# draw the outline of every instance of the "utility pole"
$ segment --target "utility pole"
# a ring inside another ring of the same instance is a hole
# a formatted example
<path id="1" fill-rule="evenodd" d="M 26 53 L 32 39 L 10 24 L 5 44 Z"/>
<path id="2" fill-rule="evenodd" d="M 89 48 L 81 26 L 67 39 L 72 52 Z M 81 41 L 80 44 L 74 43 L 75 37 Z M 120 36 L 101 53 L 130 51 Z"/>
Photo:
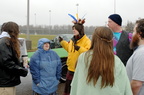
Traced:
<path id="1" fill-rule="evenodd" d="M 49 33 L 50 35 L 51 29 L 51 10 L 49 10 L 49 29 L 50 27 L 49 31 L 50 29 Z"/>
<path id="2" fill-rule="evenodd" d="M 116 0 L 114 0 L 114 15 L 116 12 Z"/>
<path id="3" fill-rule="evenodd" d="M 29 32 L 29 0 L 27 0 L 27 33 L 26 42 L 26 46 L 27 50 L 31 50 L 31 44 Z"/>
<path id="4" fill-rule="evenodd" d="M 35 14 L 35 30 L 34 28 L 35 32 L 35 36 L 37 34 L 36 31 L 36 12 Z"/>
<path id="5" fill-rule="evenodd" d="M 76 15 L 78 21 L 78 8 L 79 4 L 78 3 L 76 4 L 77 8 L 77 14 Z"/>
<path id="6" fill-rule="evenodd" d="M 30 40 L 29 33 L 29 0 L 27 0 L 27 40 Z"/>

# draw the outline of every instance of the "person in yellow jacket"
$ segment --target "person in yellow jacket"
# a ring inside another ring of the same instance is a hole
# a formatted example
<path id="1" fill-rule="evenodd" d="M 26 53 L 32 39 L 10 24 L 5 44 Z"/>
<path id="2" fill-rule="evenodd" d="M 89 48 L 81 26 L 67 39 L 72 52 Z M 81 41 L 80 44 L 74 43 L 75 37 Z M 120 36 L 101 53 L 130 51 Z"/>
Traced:
<path id="1" fill-rule="evenodd" d="M 73 77 L 76 65 L 77 60 L 80 54 L 87 51 L 87 49 L 88 51 L 91 45 L 91 41 L 86 35 L 84 32 L 84 28 L 83 24 L 86 22 L 83 20 L 79 20 L 77 23 L 76 21 L 72 27 L 73 33 L 74 35 L 69 42 L 68 42 L 64 40 L 60 37 L 59 38 L 60 43 L 62 46 L 68 53 L 67 63 L 66 63 L 68 67 L 68 71 L 66 77 L 66 83 L 64 93 L 63 95 L 70 95 L 70 91 L 71 87 L 70 85 Z"/>

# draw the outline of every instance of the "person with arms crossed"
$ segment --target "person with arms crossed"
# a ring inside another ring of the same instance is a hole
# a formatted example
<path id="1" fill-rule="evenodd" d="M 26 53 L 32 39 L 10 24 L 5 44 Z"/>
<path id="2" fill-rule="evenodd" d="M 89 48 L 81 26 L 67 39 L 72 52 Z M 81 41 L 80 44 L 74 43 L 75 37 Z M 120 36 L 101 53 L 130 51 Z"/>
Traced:
<path id="1" fill-rule="evenodd" d="M 141 20 L 137 20 L 134 28 L 133 33 L 132 40 L 130 45 L 132 49 L 136 49 L 135 50 L 133 54 L 129 59 L 126 66 L 127 73 L 131 84 L 132 92 L 133 90 L 133 95 L 144 95 L 144 19 L 139 19 Z"/>
<path id="2" fill-rule="evenodd" d="M 79 56 L 75 72 L 74 77 L 71 84 L 71 90 L 70 95 L 132 95 L 132 93 L 129 80 L 127 75 L 125 67 L 121 61 L 113 52 L 113 34 L 111 30 L 107 27 L 97 27 L 94 32 L 92 36 L 92 43 L 90 48 L 91 49 L 86 52 L 83 53 Z"/>
<path id="3" fill-rule="evenodd" d="M 40 40 L 39 38 L 38 45 L 38 49 L 32 56 L 30 60 L 30 70 L 32 77 L 32 81 L 33 81 L 32 83 L 33 95 L 57 95 L 56 91 L 57 91 L 60 78 L 61 78 L 61 72 L 62 64 L 60 58 L 55 51 L 51 50 L 50 47 L 50 40 L 46 38 L 41 38 Z"/>

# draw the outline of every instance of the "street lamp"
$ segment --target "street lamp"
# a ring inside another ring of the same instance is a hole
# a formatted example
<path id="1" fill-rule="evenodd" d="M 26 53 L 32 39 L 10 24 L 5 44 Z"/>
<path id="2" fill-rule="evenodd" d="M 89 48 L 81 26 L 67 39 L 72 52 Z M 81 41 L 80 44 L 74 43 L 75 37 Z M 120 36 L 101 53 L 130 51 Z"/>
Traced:
<path id="1" fill-rule="evenodd" d="M 27 50 L 31 50 L 31 44 L 29 32 L 29 0 L 27 0 L 27 31 L 26 44 Z"/>
<path id="2" fill-rule="evenodd" d="M 51 10 L 49 10 L 49 26 L 51 26 Z"/>
<path id="3" fill-rule="evenodd" d="M 35 16 L 35 36 L 36 34 L 36 13 L 34 14 Z"/>
<path id="4" fill-rule="evenodd" d="M 29 34 L 29 0 L 27 0 L 27 40 L 29 40 L 30 39 Z"/>
<path id="5" fill-rule="evenodd" d="M 35 27 L 36 25 L 36 13 L 34 14 L 35 16 Z"/>
<path id="6" fill-rule="evenodd" d="M 51 31 L 51 10 L 49 10 L 49 29 L 50 27 L 49 31 L 50 29 L 49 34 Z"/>
<path id="7" fill-rule="evenodd" d="M 114 13 L 116 13 L 116 0 L 114 0 Z"/>
<path id="8" fill-rule="evenodd" d="M 78 20 L 78 8 L 79 4 L 78 3 L 76 4 L 77 8 L 77 13 L 76 16 Z"/>

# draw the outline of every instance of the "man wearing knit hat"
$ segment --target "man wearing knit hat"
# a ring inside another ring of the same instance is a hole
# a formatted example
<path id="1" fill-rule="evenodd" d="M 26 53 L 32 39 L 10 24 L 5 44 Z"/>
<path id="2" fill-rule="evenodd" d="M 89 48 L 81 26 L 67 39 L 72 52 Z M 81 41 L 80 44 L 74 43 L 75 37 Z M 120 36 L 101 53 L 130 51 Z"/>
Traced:
<path id="1" fill-rule="evenodd" d="M 121 59 L 125 66 L 126 66 L 127 61 L 132 54 L 133 52 L 134 51 L 129 48 L 131 47 L 129 47 L 132 34 L 127 32 L 123 30 L 121 26 L 122 26 L 122 19 L 120 15 L 118 14 L 111 14 L 108 18 L 108 26 L 113 32 L 114 37 L 113 40 L 113 46 L 114 54 L 116 55 Z"/>
<path id="2" fill-rule="evenodd" d="M 79 22 L 74 23 L 73 27 L 72 25 L 73 35 L 74 35 L 69 42 L 67 42 L 60 37 L 59 38 L 60 43 L 62 46 L 68 53 L 67 63 L 66 63 L 68 67 L 68 71 L 66 76 L 66 80 L 64 94 L 62 95 L 70 95 L 70 91 L 71 87 L 70 85 L 72 81 L 76 65 L 77 60 L 80 54 L 88 50 L 89 50 L 90 46 L 91 46 L 91 42 L 89 38 L 88 38 L 84 32 L 84 27 L 83 25 L 85 21 L 81 20 L 77 21 Z"/>

